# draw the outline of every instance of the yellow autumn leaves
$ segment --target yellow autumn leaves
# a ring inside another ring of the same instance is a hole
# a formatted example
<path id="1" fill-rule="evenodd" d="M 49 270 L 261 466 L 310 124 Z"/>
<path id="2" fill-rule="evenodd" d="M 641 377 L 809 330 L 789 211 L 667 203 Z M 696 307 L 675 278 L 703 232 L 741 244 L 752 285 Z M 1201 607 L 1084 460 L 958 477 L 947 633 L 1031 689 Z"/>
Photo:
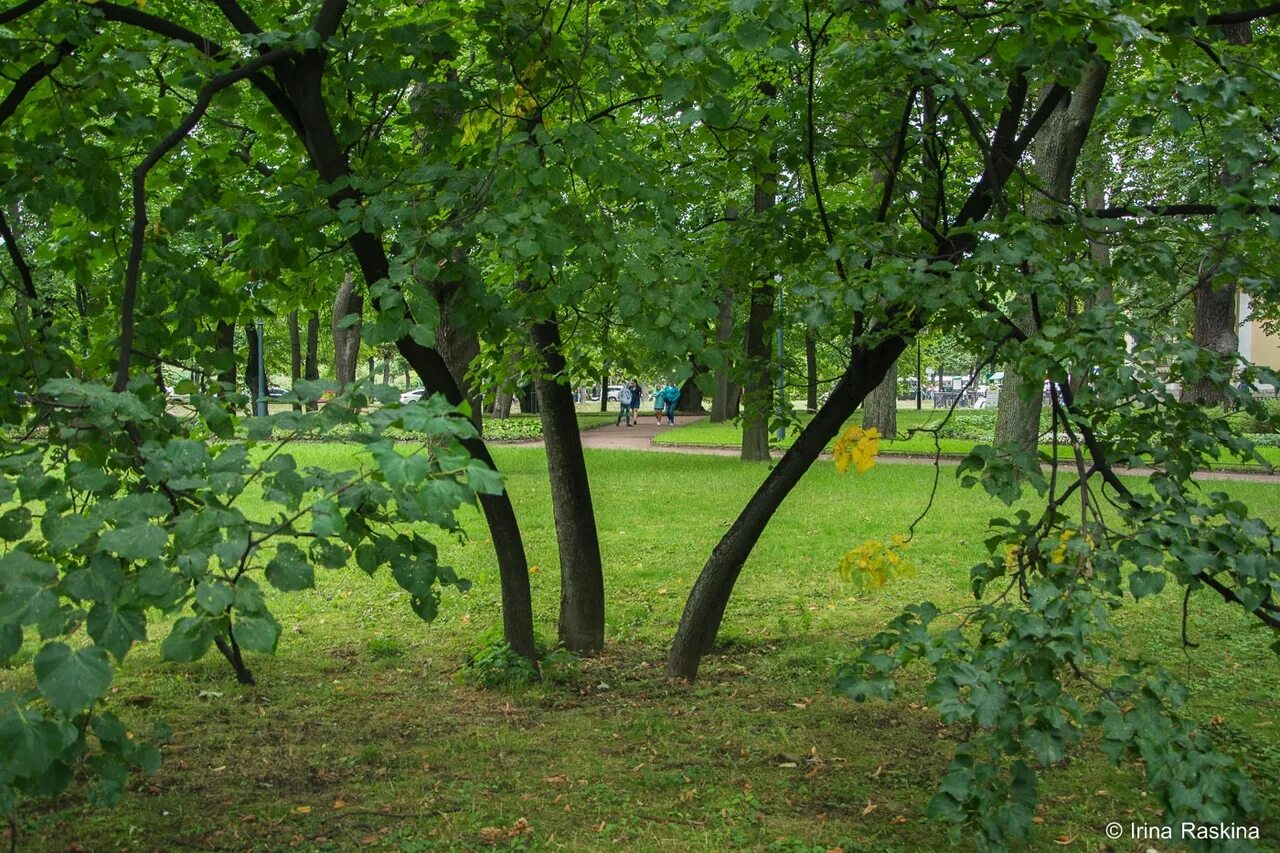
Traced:
<path id="1" fill-rule="evenodd" d="M 837 563 L 837 571 L 842 579 L 861 589 L 880 589 L 890 580 L 912 573 L 914 569 L 901 553 L 909 546 L 906 538 L 896 534 L 887 541 L 869 540 L 846 552 Z"/>
<path id="2" fill-rule="evenodd" d="M 877 589 L 885 585 L 890 579 L 910 573 L 912 569 L 901 553 L 908 545 L 904 536 L 893 536 L 889 541 L 869 540 L 846 552 L 838 561 L 837 570 L 841 578 L 861 589 Z M 844 474 L 852 464 L 857 474 L 865 473 L 874 466 L 879 447 L 880 435 L 875 427 L 865 429 L 853 424 L 837 438 L 833 448 L 834 463 L 838 472 Z"/>
<path id="3" fill-rule="evenodd" d="M 864 429 L 855 425 L 849 427 L 836 441 L 833 448 L 835 467 L 839 473 L 845 473 L 852 463 L 857 473 L 866 473 L 875 463 L 875 458 L 878 452 L 880 436 L 878 431 L 875 427 Z"/>

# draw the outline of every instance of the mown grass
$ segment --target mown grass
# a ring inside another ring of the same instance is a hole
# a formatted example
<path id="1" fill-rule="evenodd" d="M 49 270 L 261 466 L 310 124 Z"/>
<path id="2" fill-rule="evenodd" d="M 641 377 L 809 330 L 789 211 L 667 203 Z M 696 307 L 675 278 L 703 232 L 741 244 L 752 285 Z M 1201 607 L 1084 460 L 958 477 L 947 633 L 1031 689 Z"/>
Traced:
<path id="1" fill-rule="evenodd" d="M 609 451 L 588 452 L 608 589 L 608 652 L 582 664 L 575 680 L 511 691 L 482 690 L 459 681 L 467 658 L 499 625 L 498 591 L 487 534 L 473 512 L 465 518 L 472 540 L 441 543 L 441 556 L 476 584 L 468 594 L 445 593 L 436 623 L 421 624 L 388 574 L 368 578 L 356 569 L 323 572 L 314 591 L 271 598 L 284 632 L 277 655 L 251 659 L 259 686 L 239 687 L 216 654 L 192 666 L 159 660 L 160 629 L 131 655 L 112 686 L 112 699 L 136 731 L 164 718 L 175 730 L 161 771 L 142 777 L 115 811 L 92 809 L 77 788 L 49 807 L 24 810 L 23 833 L 32 849 L 379 849 L 409 851 L 468 849 L 724 849 L 912 851 L 952 849 L 946 833 L 923 816 L 957 738 L 922 703 L 924 675 L 909 676 L 900 701 L 857 705 L 830 694 L 832 663 L 911 602 L 929 598 L 951 614 L 969 605 L 967 567 L 982 556 L 983 518 L 1004 508 L 943 475 L 937 499 L 909 552 L 918 572 L 874 593 L 857 593 L 838 580 L 833 567 L 840 552 L 866 539 L 903 532 L 925 503 L 934 472 L 925 466 L 878 466 L 864 476 L 836 476 L 830 463 L 819 463 L 779 512 L 743 572 L 725 621 L 725 648 L 708 658 L 696 685 L 675 685 L 662 676 L 663 656 L 689 588 L 709 551 L 768 469 L 728 459 Z M 1193 607 L 1190 632 L 1201 648 L 1183 652 L 1179 642 L 1180 598 L 1171 591 L 1118 614 L 1130 637 L 1129 649 L 1171 665 L 1197 688 L 1191 713 L 1239 757 L 1270 799 L 1264 839 L 1280 838 L 1276 721 L 1280 667 L 1245 615 L 1209 602 Z M 1081 749 L 1044 775 L 1034 849 L 1099 849 L 1107 820 L 1157 821 L 1135 769 L 1111 770 L 1094 749 Z M 526 536 L 539 631 L 553 638 L 557 600 L 556 552 L 543 453 L 536 448 L 497 448 Z M 1280 523 L 1280 502 L 1270 485 L 1231 483 L 1229 489 Z M 297 450 L 303 464 L 350 466 L 350 447 L 314 444 Z"/>
<path id="2" fill-rule="evenodd" d="M 920 410 L 900 408 L 897 413 L 897 438 L 880 441 L 880 452 L 888 455 L 931 456 L 938 452 L 945 457 L 961 457 L 967 455 L 977 442 L 968 439 L 936 438 L 932 432 L 911 432 L 938 426 L 945 417 L 948 410 L 927 408 Z M 707 419 L 682 424 L 653 438 L 654 443 L 669 446 L 708 447 L 741 447 L 742 425 L 731 422 L 712 423 Z M 1222 462 L 1214 466 L 1221 469 L 1258 468 L 1258 463 L 1240 461 L 1225 455 Z M 1259 447 L 1258 452 L 1271 465 L 1280 467 L 1280 447 Z M 777 446 L 787 448 L 794 442 L 797 432 L 790 428 Z M 1038 450 L 1043 457 L 1052 458 L 1054 451 L 1052 445 L 1042 443 Z M 1068 446 L 1060 446 L 1057 451 L 1059 458 L 1072 459 L 1072 449 Z M 801 424 L 807 423 L 812 416 L 806 413 L 797 415 Z M 861 423 L 861 414 L 855 414 L 848 424 Z M 833 440 L 825 448 L 830 451 Z"/>

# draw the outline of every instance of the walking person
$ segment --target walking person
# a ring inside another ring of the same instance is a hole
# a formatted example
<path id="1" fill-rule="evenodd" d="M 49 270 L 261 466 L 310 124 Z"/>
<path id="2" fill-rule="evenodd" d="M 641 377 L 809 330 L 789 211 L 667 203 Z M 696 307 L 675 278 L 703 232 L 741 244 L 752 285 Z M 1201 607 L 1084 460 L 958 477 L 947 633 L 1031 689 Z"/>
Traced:
<path id="1" fill-rule="evenodd" d="M 630 405 L 631 417 L 628 426 L 634 426 L 638 424 L 639 412 L 643 394 L 643 390 L 637 379 L 633 378 L 630 383 L 631 399 Z"/>
<path id="2" fill-rule="evenodd" d="M 669 425 L 674 425 L 676 406 L 680 396 L 680 390 L 669 380 L 660 393 L 663 404 L 663 410 Z"/>
<path id="3" fill-rule="evenodd" d="M 632 409 L 632 390 L 625 382 L 619 389 L 617 395 L 617 400 L 620 406 L 620 411 L 614 426 L 620 425 L 625 417 L 627 427 L 632 425 L 631 419 Z"/>

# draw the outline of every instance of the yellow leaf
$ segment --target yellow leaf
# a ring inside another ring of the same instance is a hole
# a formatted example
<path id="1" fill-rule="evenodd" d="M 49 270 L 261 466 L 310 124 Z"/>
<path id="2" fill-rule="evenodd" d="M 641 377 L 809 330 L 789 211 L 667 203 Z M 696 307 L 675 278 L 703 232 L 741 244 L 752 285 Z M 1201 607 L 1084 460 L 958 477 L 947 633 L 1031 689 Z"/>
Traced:
<path id="1" fill-rule="evenodd" d="M 866 816 L 870 814 L 875 811 L 878 806 L 869 799 L 861 814 L 862 816 Z"/>
<path id="2" fill-rule="evenodd" d="M 310 806 L 298 806 L 293 809 L 294 814 L 304 815 L 309 814 L 312 810 Z"/>

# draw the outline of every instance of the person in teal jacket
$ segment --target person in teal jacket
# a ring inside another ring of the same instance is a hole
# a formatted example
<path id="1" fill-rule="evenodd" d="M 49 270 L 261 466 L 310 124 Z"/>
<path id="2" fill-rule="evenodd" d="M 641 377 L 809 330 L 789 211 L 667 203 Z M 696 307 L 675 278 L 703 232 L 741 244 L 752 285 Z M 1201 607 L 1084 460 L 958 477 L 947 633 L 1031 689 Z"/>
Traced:
<path id="1" fill-rule="evenodd" d="M 669 425 L 674 425 L 675 419 L 676 406 L 680 396 L 680 390 L 669 380 L 659 393 L 659 396 L 663 404 L 663 411 L 667 419 Z"/>

